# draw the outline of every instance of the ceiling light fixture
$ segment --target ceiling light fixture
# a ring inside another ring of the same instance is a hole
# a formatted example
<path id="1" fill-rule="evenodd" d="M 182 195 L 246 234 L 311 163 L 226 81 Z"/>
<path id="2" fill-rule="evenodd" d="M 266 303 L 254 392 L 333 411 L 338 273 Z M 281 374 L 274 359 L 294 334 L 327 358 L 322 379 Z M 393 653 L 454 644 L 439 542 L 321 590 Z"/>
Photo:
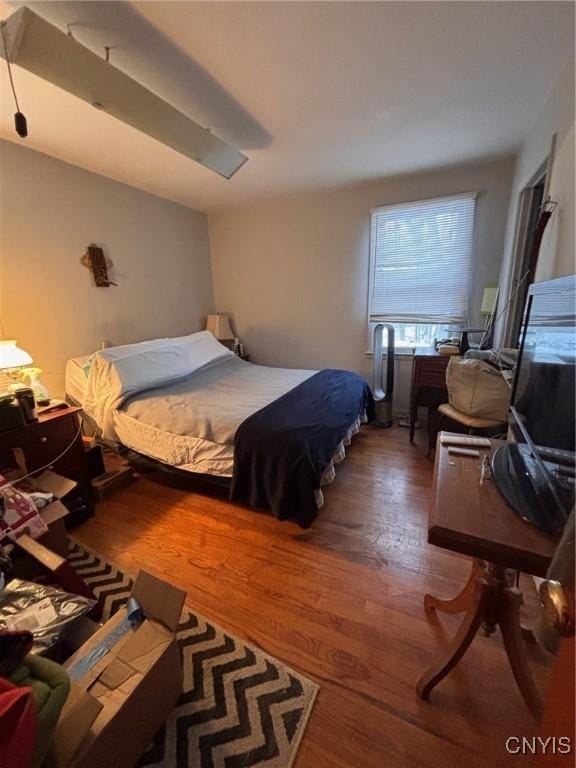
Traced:
<path id="1" fill-rule="evenodd" d="M 78 42 L 75 38 L 55 27 L 28 8 L 23 7 L 10 16 L 3 27 L 6 45 L 0 53 L 8 61 L 19 66 L 48 81 L 152 137 L 227 179 L 232 177 L 248 158 L 179 111 L 107 61 Z"/>

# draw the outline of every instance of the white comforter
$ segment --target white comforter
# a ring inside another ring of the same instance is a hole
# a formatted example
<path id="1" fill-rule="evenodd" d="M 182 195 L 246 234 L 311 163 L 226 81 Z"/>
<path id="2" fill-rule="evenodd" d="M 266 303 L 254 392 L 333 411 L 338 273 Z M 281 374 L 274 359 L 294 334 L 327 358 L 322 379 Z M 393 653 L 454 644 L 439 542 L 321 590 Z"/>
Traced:
<path id="1" fill-rule="evenodd" d="M 250 416 L 276 400 L 313 375 L 314 371 L 264 367 L 245 362 L 234 355 L 213 362 L 181 380 L 130 396 L 114 414 L 114 428 L 122 444 L 150 457 L 187 471 L 229 477 L 233 476 L 235 436 L 239 427 Z"/>
<path id="2" fill-rule="evenodd" d="M 98 425 L 104 438 L 117 442 L 167 464 L 192 472 L 231 477 L 233 472 L 235 434 L 242 421 L 291 390 L 317 372 L 313 370 L 271 368 L 243 362 L 221 344 L 207 331 L 185 337 L 158 340 L 104 350 L 91 356 L 87 365 L 89 369 L 83 405 L 84 412 Z M 356 419 L 322 478 L 322 485 L 334 478 L 334 464 L 344 458 L 345 448 L 361 422 Z M 322 492 L 316 491 L 317 505 L 322 506 Z"/>
<path id="3" fill-rule="evenodd" d="M 105 439 L 118 440 L 114 425 L 114 413 L 129 396 L 154 387 L 158 387 L 182 379 L 209 364 L 222 359 L 233 357 L 233 353 L 220 344 L 210 332 L 204 331 L 189 336 L 171 339 L 162 339 L 107 349 L 94 354 L 91 359 L 83 408 L 86 415 L 93 419 L 100 428 Z"/>

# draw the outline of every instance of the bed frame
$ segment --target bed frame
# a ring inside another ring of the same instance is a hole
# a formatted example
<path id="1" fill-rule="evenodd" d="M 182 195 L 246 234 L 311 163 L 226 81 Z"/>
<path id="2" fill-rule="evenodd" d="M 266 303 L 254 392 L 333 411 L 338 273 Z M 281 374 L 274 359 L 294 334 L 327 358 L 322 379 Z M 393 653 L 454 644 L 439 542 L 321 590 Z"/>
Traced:
<path id="1" fill-rule="evenodd" d="M 85 414 L 80 403 L 70 396 L 66 394 L 65 399 L 71 406 L 81 408 L 83 431 L 97 438 L 100 443 L 110 450 L 122 456 L 136 469 L 144 473 L 160 472 L 169 477 L 194 483 L 200 482 L 215 487 L 230 489 L 232 478 L 192 472 L 178 468 L 144 455 L 120 443 L 114 443 L 102 439 L 101 431 L 94 421 Z"/>

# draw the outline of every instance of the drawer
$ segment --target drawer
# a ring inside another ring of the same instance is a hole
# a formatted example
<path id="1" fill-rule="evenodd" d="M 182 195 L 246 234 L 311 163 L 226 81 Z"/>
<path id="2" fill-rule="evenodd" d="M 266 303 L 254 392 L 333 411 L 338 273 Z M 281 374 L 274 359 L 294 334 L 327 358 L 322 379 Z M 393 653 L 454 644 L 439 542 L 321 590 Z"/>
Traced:
<path id="1" fill-rule="evenodd" d="M 446 389 L 446 372 L 445 368 L 432 368 L 428 369 L 422 373 L 419 379 L 419 385 L 422 387 L 426 387 Z"/>
<path id="2" fill-rule="evenodd" d="M 76 435 L 78 427 L 78 422 L 74 415 L 27 426 L 23 431 L 13 431 L 5 433 L 0 437 L 1 448 L 0 453 L 0 466 L 15 466 L 15 461 L 13 457 L 13 448 L 19 448 L 23 451 L 28 471 L 33 472 L 48 464 L 53 465 L 54 470 L 74 480 L 79 480 L 83 471 L 83 446 L 80 434 L 75 442 L 59 460 L 58 457 L 70 446 Z"/>
<path id="3" fill-rule="evenodd" d="M 437 388 L 446 388 L 446 369 L 449 361 L 447 357 L 438 357 L 436 358 L 417 359 L 414 364 L 413 371 L 413 387 L 418 388 L 418 387 L 427 386 Z"/>

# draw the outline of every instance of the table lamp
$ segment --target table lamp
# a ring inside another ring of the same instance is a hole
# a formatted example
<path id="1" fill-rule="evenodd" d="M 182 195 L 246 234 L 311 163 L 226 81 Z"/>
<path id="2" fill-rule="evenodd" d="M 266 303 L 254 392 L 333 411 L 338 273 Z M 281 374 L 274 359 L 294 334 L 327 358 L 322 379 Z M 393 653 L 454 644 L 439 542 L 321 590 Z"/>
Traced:
<path id="1" fill-rule="evenodd" d="M 211 314 L 207 316 L 206 325 L 206 330 L 210 331 L 221 343 L 230 348 L 233 346 L 235 337 L 230 325 L 229 319 L 226 315 L 216 314 Z"/>
<path id="2" fill-rule="evenodd" d="M 17 341 L 13 339 L 0 339 L 0 386 L 3 384 L 2 379 L 6 376 L 15 379 L 22 368 L 33 362 L 32 358 L 28 353 L 17 346 Z M 12 394 L 8 391 L 0 391 L 0 396 L 6 397 Z"/>
<path id="3" fill-rule="evenodd" d="M 482 296 L 480 314 L 483 316 L 489 316 L 493 313 L 497 298 L 498 288 L 497 284 L 492 286 L 487 286 L 484 288 Z"/>

